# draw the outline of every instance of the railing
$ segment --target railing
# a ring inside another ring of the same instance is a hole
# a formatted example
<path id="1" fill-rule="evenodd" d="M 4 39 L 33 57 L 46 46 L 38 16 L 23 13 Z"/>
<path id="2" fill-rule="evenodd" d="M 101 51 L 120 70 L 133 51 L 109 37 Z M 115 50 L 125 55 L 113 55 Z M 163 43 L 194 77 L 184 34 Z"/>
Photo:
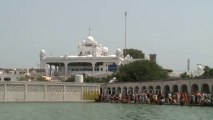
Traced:
<path id="1" fill-rule="evenodd" d="M 81 101 L 94 100 L 98 95 L 100 91 L 100 85 L 98 84 L 88 84 L 84 83 L 82 84 L 78 83 L 58 82 L 0 82 L 0 101 L 7 101 L 5 102 L 12 101 Z"/>

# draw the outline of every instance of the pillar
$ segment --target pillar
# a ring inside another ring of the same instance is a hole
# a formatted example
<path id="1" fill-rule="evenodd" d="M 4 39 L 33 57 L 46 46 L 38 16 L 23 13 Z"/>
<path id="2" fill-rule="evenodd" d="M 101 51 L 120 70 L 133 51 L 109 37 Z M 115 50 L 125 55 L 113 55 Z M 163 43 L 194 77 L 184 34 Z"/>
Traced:
<path id="1" fill-rule="evenodd" d="M 92 77 L 94 73 L 95 63 L 92 63 Z"/>
<path id="2" fill-rule="evenodd" d="M 64 84 L 63 86 L 63 101 L 65 101 L 66 90 L 66 86 Z"/>
<path id="3" fill-rule="evenodd" d="M 27 84 L 25 82 L 25 91 L 24 96 L 24 100 L 27 101 Z"/>
<path id="4" fill-rule="evenodd" d="M 61 66 L 60 62 L 58 68 L 59 70 L 57 71 L 61 72 Z"/>
<path id="5" fill-rule="evenodd" d="M 51 72 L 52 74 L 52 65 L 50 64 L 49 74 L 50 78 L 52 76 Z"/>
<path id="6" fill-rule="evenodd" d="M 68 73 L 68 64 L 64 63 L 65 67 L 65 77 L 67 77 Z"/>
<path id="7" fill-rule="evenodd" d="M 7 91 L 6 87 L 7 87 L 5 83 L 4 85 L 4 101 L 6 101 L 6 91 L 7 93 L 6 89 Z"/>
<path id="8" fill-rule="evenodd" d="M 82 102 L 84 100 L 83 97 L 83 93 L 84 95 L 83 90 L 83 85 L 81 88 L 81 98 Z"/>
<path id="9" fill-rule="evenodd" d="M 44 101 L 46 101 L 47 97 L 46 99 L 47 95 L 47 85 L 44 85 L 45 88 L 44 93 Z"/>

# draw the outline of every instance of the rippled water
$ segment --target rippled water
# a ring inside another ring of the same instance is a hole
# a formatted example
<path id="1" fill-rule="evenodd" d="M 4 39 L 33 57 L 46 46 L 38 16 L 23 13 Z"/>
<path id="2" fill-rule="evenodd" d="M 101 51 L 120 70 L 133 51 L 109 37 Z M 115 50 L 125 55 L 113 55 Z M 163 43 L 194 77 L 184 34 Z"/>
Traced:
<path id="1" fill-rule="evenodd" d="M 154 119 L 161 120 L 213 120 L 213 107 L 192 107 L 188 106 L 166 105 L 154 105 L 132 104 L 128 104 L 96 103 L 0 103 L 0 120 L 156 120 Z"/>

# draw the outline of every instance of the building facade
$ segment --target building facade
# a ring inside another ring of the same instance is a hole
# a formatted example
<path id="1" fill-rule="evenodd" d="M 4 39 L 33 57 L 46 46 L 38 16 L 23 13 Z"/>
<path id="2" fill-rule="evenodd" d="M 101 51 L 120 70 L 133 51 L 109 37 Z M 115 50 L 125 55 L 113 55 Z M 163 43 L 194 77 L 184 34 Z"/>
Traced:
<path id="1" fill-rule="evenodd" d="M 65 54 L 64 56 L 54 57 L 50 56 L 46 56 L 45 50 L 43 48 L 40 52 L 40 69 L 46 69 L 47 71 L 48 76 L 52 76 L 50 77 L 57 76 L 63 76 L 67 77 L 72 75 L 81 74 L 89 76 L 98 77 L 105 77 L 108 75 L 112 74 L 113 72 L 118 70 L 119 66 L 129 63 L 139 59 L 132 59 L 128 54 L 125 58 L 124 56 L 123 58 L 122 51 L 119 47 L 115 52 L 115 54 L 108 55 L 108 48 L 98 43 L 90 34 L 83 40 L 78 43 L 78 54 L 76 55 L 69 55 Z"/>

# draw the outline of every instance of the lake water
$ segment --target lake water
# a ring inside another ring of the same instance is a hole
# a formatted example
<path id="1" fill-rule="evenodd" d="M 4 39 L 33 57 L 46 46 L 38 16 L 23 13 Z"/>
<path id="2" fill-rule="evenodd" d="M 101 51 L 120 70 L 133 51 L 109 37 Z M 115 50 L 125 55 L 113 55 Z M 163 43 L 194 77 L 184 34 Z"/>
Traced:
<path id="1" fill-rule="evenodd" d="M 0 103 L 0 120 L 156 120 L 209 120 L 213 120 L 213 107 L 192 107 L 188 106 L 166 105 L 154 105 L 134 104 L 100 103 L 60 103 L 54 102 L 56 103 Z"/>

